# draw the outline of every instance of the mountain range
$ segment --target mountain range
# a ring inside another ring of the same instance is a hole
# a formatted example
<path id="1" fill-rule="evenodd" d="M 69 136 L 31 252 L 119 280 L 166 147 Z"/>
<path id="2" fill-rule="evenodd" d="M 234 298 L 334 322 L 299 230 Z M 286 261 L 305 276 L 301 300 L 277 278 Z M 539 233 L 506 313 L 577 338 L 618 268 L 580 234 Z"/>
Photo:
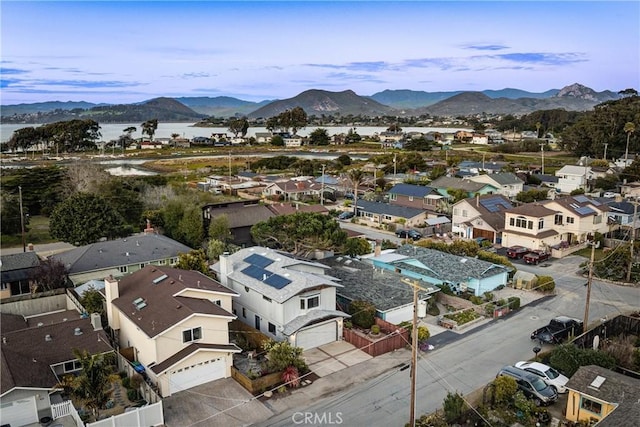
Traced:
<path id="1" fill-rule="evenodd" d="M 209 116 L 222 117 L 245 116 L 252 118 L 268 118 L 295 107 L 302 107 L 308 115 L 341 115 L 382 116 L 386 115 L 415 116 L 428 114 L 435 116 L 465 116 L 481 113 L 522 115 L 538 110 L 561 109 L 572 111 L 586 111 L 603 102 L 620 98 L 619 94 L 611 91 L 597 92 L 590 88 L 576 83 L 560 89 L 552 89 L 539 94 L 511 88 L 473 92 L 458 91 L 446 92 L 430 92 L 407 90 L 386 90 L 370 96 L 361 96 L 350 90 L 335 92 L 314 89 L 305 91 L 289 99 L 255 102 L 245 101 L 231 97 L 202 97 L 156 98 L 139 103 L 114 105 L 83 102 L 50 102 L 1 106 L 1 123 L 45 123 L 76 118 L 90 118 L 101 123 L 123 123 L 140 122 L 150 119 L 178 122 L 197 121 Z"/>

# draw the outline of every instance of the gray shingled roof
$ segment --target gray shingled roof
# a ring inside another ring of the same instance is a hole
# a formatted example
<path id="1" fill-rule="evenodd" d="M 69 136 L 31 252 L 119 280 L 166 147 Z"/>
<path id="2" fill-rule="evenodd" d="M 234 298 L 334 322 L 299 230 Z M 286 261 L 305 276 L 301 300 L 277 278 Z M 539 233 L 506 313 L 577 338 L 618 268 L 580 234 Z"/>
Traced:
<path id="1" fill-rule="evenodd" d="M 305 326 L 312 323 L 325 319 L 339 317 L 345 317 L 347 318 L 352 317 L 346 313 L 336 310 L 314 309 L 304 314 L 298 316 L 283 326 L 282 334 L 289 336 Z"/>
<path id="2" fill-rule="evenodd" d="M 192 249 L 185 245 L 162 235 L 154 234 L 139 234 L 125 238 L 95 243 L 83 246 L 52 256 L 50 258 L 61 261 L 68 269 L 70 275 L 140 263 L 145 263 L 175 257 L 182 253 L 189 253 Z"/>
<path id="3" fill-rule="evenodd" d="M 498 183 L 498 184 L 502 185 L 517 184 L 524 182 L 513 173 L 506 172 L 504 173 L 497 173 L 489 175 L 490 178 Z"/>
<path id="4" fill-rule="evenodd" d="M 410 219 L 425 213 L 425 210 L 417 208 L 395 205 L 379 202 L 373 202 L 362 200 L 358 200 L 357 206 L 358 210 L 375 214 L 388 215 L 403 218 Z"/>
<path id="5" fill-rule="evenodd" d="M 339 278 L 343 287 L 337 290 L 338 295 L 350 300 L 364 300 L 374 305 L 378 311 L 384 312 L 413 303 L 413 291 L 411 287 L 402 283 L 403 275 L 390 271 L 378 271 L 370 264 L 347 257 L 340 256 L 321 260 L 319 261 L 331 267 L 329 274 Z M 433 288 L 433 293 L 438 292 L 440 288 Z M 420 298 L 425 297 L 421 292 Z"/>
<path id="6" fill-rule="evenodd" d="M 442 176 L 431 182 L 431 187 L 445 190 L 451 188 L 461 189 L 471 193 L 475 193 L 488 186 L 488 187 L 495 188 L 495 187 L 489 184 L 475 182 L 457 178 Z"/>
<path id="7" fill-rule="evenodd" d="M 20 252 L 20 253 L 5 255 L 0 256 L 0 272 L 5 272 L 14 270 L 27 269 L 31 268 L 36 267 L 40 264 L 40 260 L 38 256 L 35 252 Z"/>
<path id="8" fill-rule="evenodd" d="M 395 260 L 393 264 L 402 269 L 408 270 L 427 275 L 450 283 L 463 282 L 470 278 L 482 279 L 503 273 L 510 270 L 508 267 L 469 257 L 458 256 L 439 251 L 432 249 L 423 248 L 418 246 L 404 244 L 396 250 L 397 254 L 405 256 L 407 258 Z M 424 267 L 417 266 L 410 260 L 418 260 Z"/>
<path id="9" fill-rule="evenodd" d="M 422 186 L 410 184 L 400 183 L 393 186 L 388 192 L 390 194 L 395 194 L 407 196 L 416 197 L 422 198 L 434 191 L 434 189 L 430 187 L 426 186 Z"/>

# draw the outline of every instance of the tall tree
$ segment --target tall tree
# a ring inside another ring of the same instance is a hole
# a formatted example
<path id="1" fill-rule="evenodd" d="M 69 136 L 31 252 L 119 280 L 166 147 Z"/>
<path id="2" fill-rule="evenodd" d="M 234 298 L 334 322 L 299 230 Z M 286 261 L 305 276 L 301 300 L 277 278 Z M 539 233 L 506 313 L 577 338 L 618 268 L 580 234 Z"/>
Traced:
<path id="1" fill-rule="evenodd" d="M 209 270 L 209 266 L 207 260 L 207 255 L 203 249 L 199 249 L 197 250 L 193 250 L 188 253 L 183 253 L 179 254 L 178 261 L 176 267 L 183 270 L 191 270 L 198 271 L 204 274 L 208 274 Z"/>
<path id="2" fill-rule="evenodd" d="M 625 162 L 625 167 L 629 166 L 627 165 L 629 146 L 630 137 L 635 131 L 635 124 L 632 122 L 626 122 L 624 126 L 624 131 L 626 134 L 626 139 L 625 158 L 624 156 Z"/>
<path id="3" fill-rule="evenodd" d="M 142 135 L 146 134 L 150 137 L 148 138 L 153 141 L 153 138 L 158 127 L 158 119 L 151 119 L 146 121 L 141 125 L 142 129 Z"/>
<path id="4" fill-rule="evenodd" d="M 357 209 L 358 193 L 358 189 L 364 181 L 365 175 L 364 170 L 355 168 L 357 169 L 352 169 L 348 171 L 348 177 L 351 183 L 353 189 L 354 201 L 354 213 L 357 218 Z"/>
<path id="5" fill-rule="evenodd" d="M 235 119 L 230 119 L 228 131 L 229 130 L 236 138 L 240 133 L 242 137 L 245 137 L 249 128 L 249 123 L 246 117 Z"/>
<path id="6" fill-rule="evenodd" d="M 123 219 L 107 200 L 100 196 L 86 193 L 78 193 L 60 203 L 53 211 L 50 218 L 50 236 L 72 244 L 84 245 L 96 242 L 102 237 L 113 238 L 120 236 L 122 232 Z"/>
<path id="7" fill-rule="evenodd" d="M 104 355 L 100 354 L 91 355 L 87 350 L 74 349 L 73 352 L 75 356 L 79 361 L 82 368 L 81 373 L 72 380 L 72 392 L 74 396 L 84 402 L 87 407 L 91 409 L 96 420 L 98 419 L 100 410 L 105 408 L 107 403 L 111 397 L 112 391 L 112 382 L 116 380 L 117 375 L 112 375 L 112 368 L 106 361 Z"/>
<path id="8" fill-rule="evenodd" d="M 322 128 L 318 128 L 309 134 L 309 145 L 315 145 L 320 146 L 329 145 L 330 138 L 326 129 Z"/>

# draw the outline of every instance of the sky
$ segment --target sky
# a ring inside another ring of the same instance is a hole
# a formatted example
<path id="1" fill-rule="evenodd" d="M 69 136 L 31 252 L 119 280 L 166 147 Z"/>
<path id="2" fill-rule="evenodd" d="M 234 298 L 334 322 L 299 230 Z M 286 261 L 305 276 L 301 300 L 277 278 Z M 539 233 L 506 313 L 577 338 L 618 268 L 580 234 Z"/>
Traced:
<path id="1" fill-rule="evenodd" d="M 97 103 L 135 103 L 161 96 L 228 96 L 248 101 L 287 99 L 312 88 L 335 92 L 350 90 L 365 97 L 385 90 L 446 91 L 475 91 L 515 88 L 537 93 L 579 83 L 598 91 L 609 90 L 640 89 L 640 1 L 577 1 L 446 1 L 355 1 L 201 1 L 100 1 L 40 2 L 3 0 L 0 4 L 0 103 L 4 105 L 52 101 L 85 101 Z"/>

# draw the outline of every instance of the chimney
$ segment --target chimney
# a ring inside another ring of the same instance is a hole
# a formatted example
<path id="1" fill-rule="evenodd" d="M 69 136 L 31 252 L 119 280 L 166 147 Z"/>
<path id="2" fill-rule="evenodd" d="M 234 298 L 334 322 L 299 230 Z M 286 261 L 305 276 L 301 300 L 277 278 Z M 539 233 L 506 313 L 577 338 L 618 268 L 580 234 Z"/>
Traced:
<path id="1" fill-rule="evenodd" d="M 105 278 L 105 292 L 106 296 L 107 318 L 109 326 L 113 329 L 116 330 L 120 329 L 119 324 L 119 318 L 116 311 L 114 314 L 113 301 L 119 297 L 119 282 L 111 276 Z"/>
<path id="2" fill-rule="evenodd" d="M 150 219 L 147 219 L 146 222 L 146 227 L 144 230 L 144 234 L 150 234 L 154 232 L 154 228 L 151 226 L 151 222 Z"/>
<path id="3" fill-rule="evenodd" d="M 80 327 L 76 327 L 74 330 L 74 334 L 75 336 L 79 336 L 83 334 L 82 329 Z"/>
<path id="4" fill-rule="evenodd" d="M 375 257 L 379 257 L 381 254 L 381 244 L 380 240 L 376 240 L 375 242 L 374 253 Z"/>
<path id="5" fill-rule="evenodd" d="M 228 277 L 233 271 L 233 267 L 232 263 L 229 259 L 229 254 L 230 253 L 226 252 L 219 256 L 220 275 L 219 279 L 221 284 L 228 287 Z"/>
<path id="6" fill-rule="evenodd" d="M 45 341 L 48 342 L 52 341 L 52 338 L 50 334 L 47 334 L 45 337 Z"/>
<path id="7" fill-rule="evenodd" d="M 480 196 L 478 192 L 476 195 L 476 207 L 479 207 L 479 200 Z"/>
<path id="8" fill-rule="evenodd" d="M 102 330 L 103 329 L 100 315 L 99 313 L 92 313 L 91 316 L 91 322 L 94 331 Z"/>

